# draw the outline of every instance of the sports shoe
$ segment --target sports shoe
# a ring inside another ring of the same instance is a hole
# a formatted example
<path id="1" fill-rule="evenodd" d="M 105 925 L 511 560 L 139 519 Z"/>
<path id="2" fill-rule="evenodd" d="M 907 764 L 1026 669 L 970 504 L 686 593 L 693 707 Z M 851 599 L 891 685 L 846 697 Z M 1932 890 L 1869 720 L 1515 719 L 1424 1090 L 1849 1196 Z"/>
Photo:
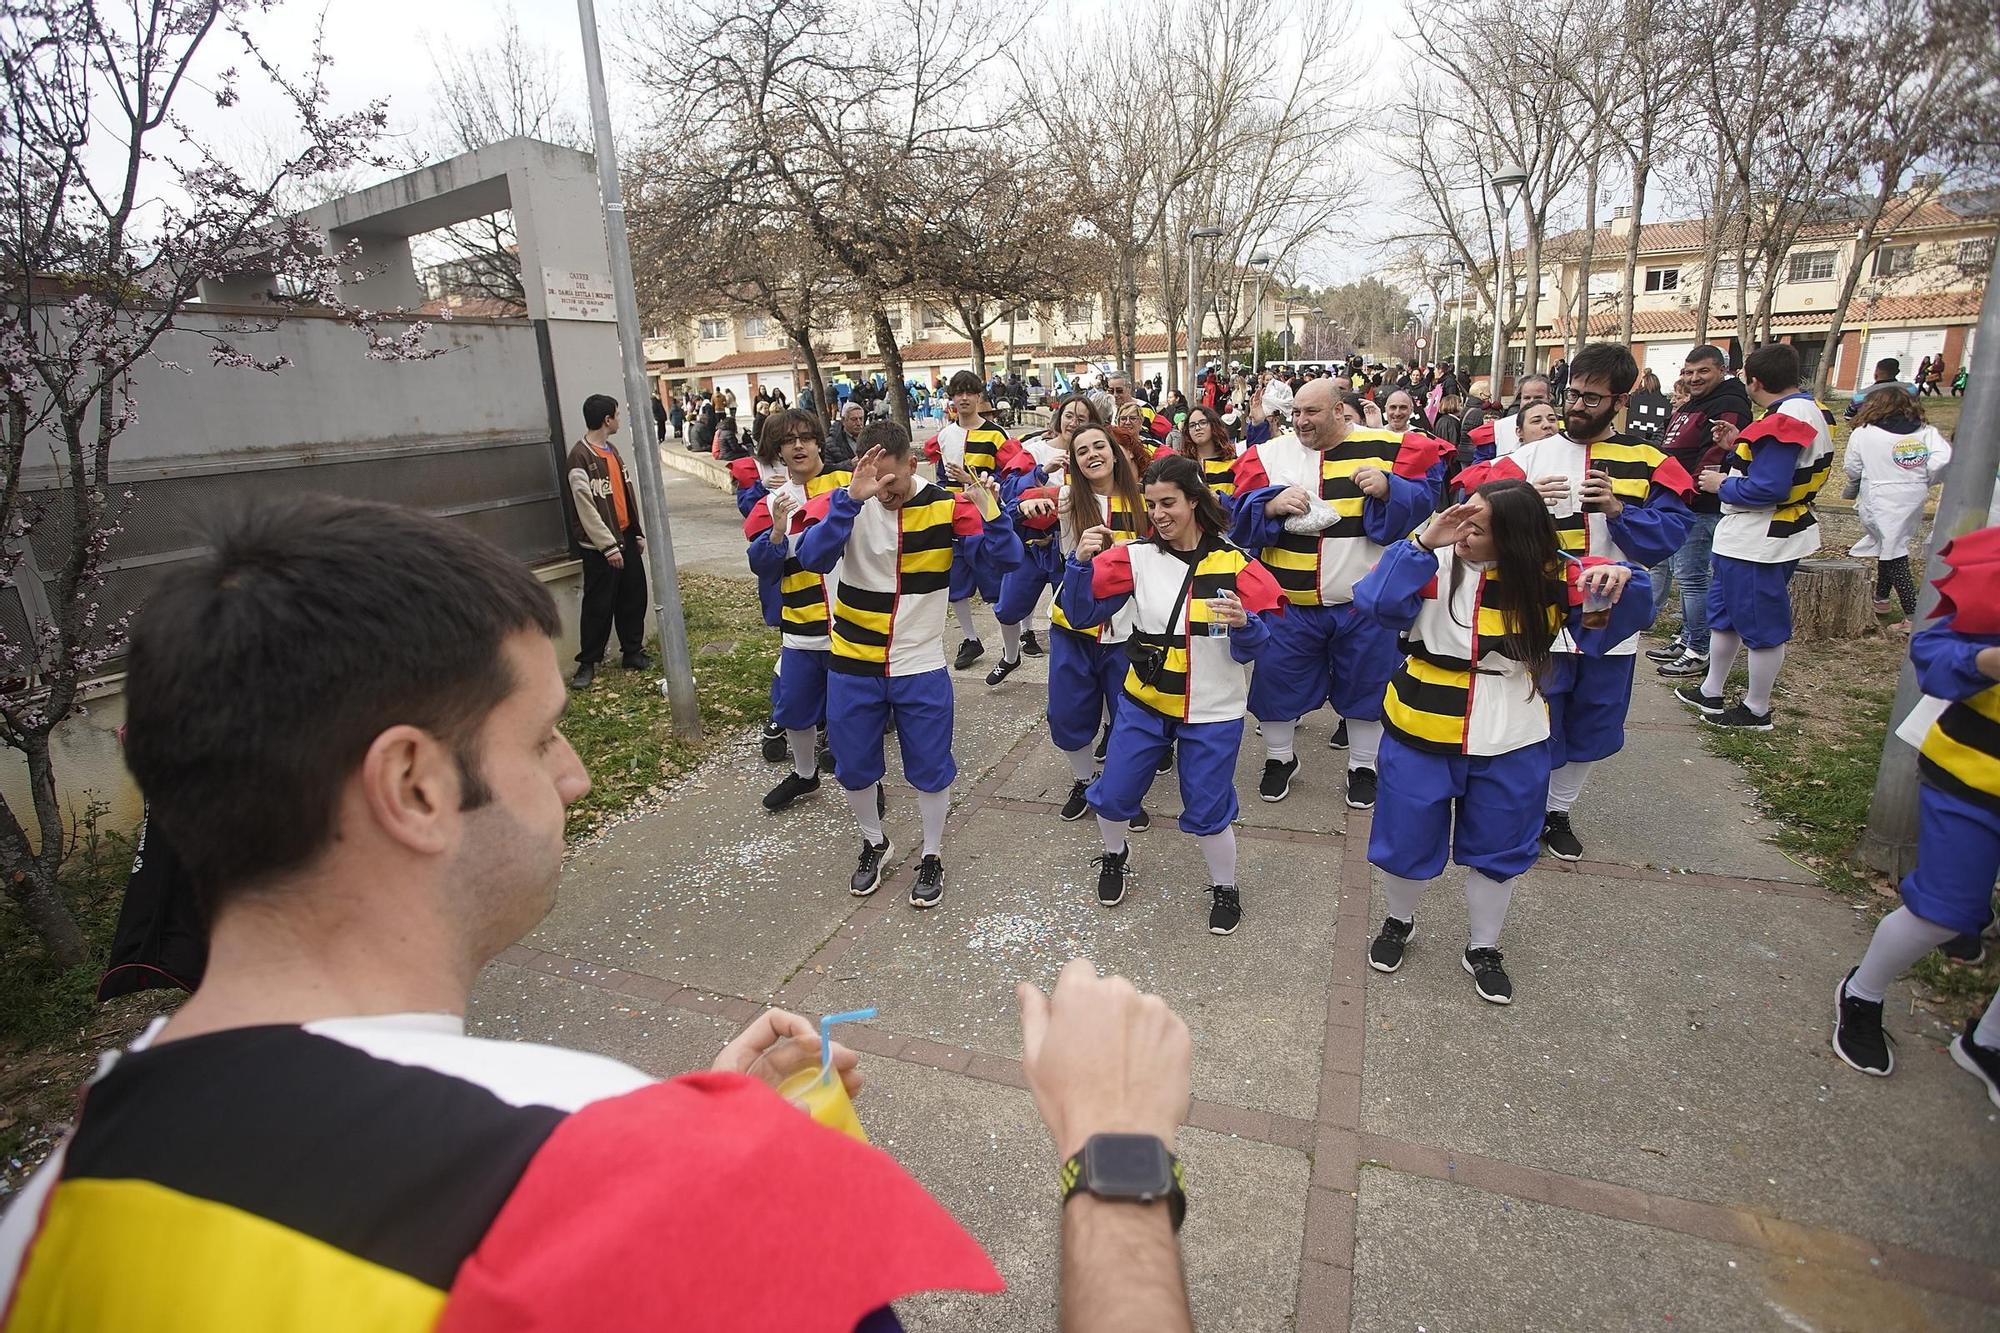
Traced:
<path id="1" fill-rule="evenodd" d="M 1346 803 L 1349 808 L 1367 810 L 1373 810 L 1377 798 L 1378 776 L 1375 769 L 1368 767 L 1355 767 L 1347 770 Z"/>
<path id="2" fill-rule="evenodd" d="M 1966 966 L 1977 966 L 1985 960 L 1986 952 L 1983 938 L 1979 933 L 1959 934 L 1938 947 L 1939 951 L 1950 962 Z"/>
<path id="3" fill-rule="evenodd" d="M 644 651 L 634 653 L 624 653 L 621 658 L 621 666 L 628 670 L 644 670 L 650 668 L 653 660 Z"/>
<path id="4" fill-rule="evenodd" d="M 1130 846 L 1125 851 L 1117 853 L 1105 852 L 1095 859 L 1099 869 L 1096 891 L 1099 906 L 1110 907 L 1118 905 L 1124 897 L 1131 873 L 1130 862 Z"/>
<path id="5" fill-rule="evenodd" d="M 1657 668 L 1657 674 L 1666 678 L 1705 678 L 1709 669 L 1709 661 L 1706 656 L 1689 653 L 1684 653 L 1677 658 L 1661 664 Z"/>
<path id="6" fill-rule="evenodd" d="M 1573 862 L 1581 859 L 1583 848 L 1573 831 L 1568 812 L 1548 811 L 1545 815 L 1544 827 L 1541 836 L 1542 844 L 1549 854 L 1560 860 Z"/>
<path id="7" fill-rule="evenodd" d="M 1021 658 L 1010 662 L 1003 658 L 985 677 L 985 683 L 989 686 L 997 686 L 1021 666 Z"/>
<path id="8" fill-rule="evenodd" d="M 1023 633 L 1021 644 L 1021 651 L 1024 656 L 1035 657 L 1042 657 L 1047 653 L 1034 630 L 1028 630 Z"/>
<path id="9" fill-rule="evenodd" d="M 965 670 L 982 657 L 984 653 L 983 645 L 980 640 L 968 638 L 962 641 L 958 649 L 953 663 L 954 669 Z"/>
<path id="10" fill-rule="evenodd" d="M 1676 698 L 1705 715 L 1713 715 L 1721 713 L 1726 705 L 1722 697 L 1704 693 L 1699 683 L 1677 687 L 1673 692 Z"/>
<path id="11" fill-rule="evenodd" d="M 1329 743 L 1330 748 L 1339 751 L 1349 749 L 1349 740 L 1347 722 L 1343 717 L 1330 736 Z"/>
<path id="12" fill-rule="evenodd" d="M 1406 949 L 1414 934 L 1414 922 L 1385 917 L 1384 923 L 1369 948 L 1368 955 L 1371 968 L 1382 973 L 1394 973 L 1402 965 Z"/>
<path id="13" fill-rule="evenodd" d="M 910 889 L 909 901 L 912 906 L 919 909 L 928 909 L 934 907 L 942 900 L 945 882 L 944 868 L 940 857 L 934 854 L 923 856 L 917 876 Z"/>
<path id="14" fill-rule="evenodd" d="M 835 763 L 826 733 L 822 730 L 818 735 L 815 751 L 815 764 L 818 772 L 829 774 L 835 770 Z"/>
<path id="15" fill-rule="evenodd" d="M 764 809 L 773 812 L 782 811 L 804 797 L 818 791 L 820 787 L 820 780 L 816 771 L 811 777 L 802 776 L 794 771 L 786 775 L 763 799 Z"/>
<path id="16" fill-rule="evenodd" d="M 856 896 L 868 896 L 874 893 L 879 887 L 887 861 L 893 853 L 893 843 L 885 836 L 881 844 L 870 844 L 864 839 L 857 866 L 850 880 L 850 893 Z"/>
<path id="17" fill-rule="evenodd" d="M 1502 953 L 1497 947 L 1466 948 L 1461 958 L 1462 966 L 1473 977 L 1476 991 L 1483 1000 L 1500 1005 L 1510 1005 L 1513 997 L 1513 986 L 1502 964 Z"/>
<path id="18" fill-rule="evenodd" d="M 1836 1025 L 1831 1042 L 1833 1051 L 1843 1062 L 1862 1073 L 1880 1077 L 1889 1075 L 1893 1071 L 1894 1061 L 1882 1023 L 1884 1004 L 1878 1001 L 1869 1001 L 1850 994 L 1847 988 L 1857 969 L 1850 970 L 1838 985 L 1836 991 Z"/>
<path id="19" fill-rule="evenodd" d="M 1773 730 L 1775 711 L 1760 714 L 1753 711 L 1740 702 L 1722 712 L 1715 714 L 1704 712 L 1702 719 L 1704 723 L 1720 728 L 1745 731 L 1768 732 Z"/>
<path id="20" fill-rule="evenodd" d="M 1966 1030 L 1953 1040 L 1949 1048 L 1954 1062 L 1985 1084 L 1990 1102 L 2000 1108 L 2000 1052 L 1980 1044 L 1973 1039 L 1974 1020 L 1968 1020 Z"/>
<path id="21" fill-rule="evenodd" d="M 1141 833 L 1149 831 L 1152 826 L 1152 820 L 1149 812 L 1142 807 L 1136 816 L 1128 822 L 1128 832 Z"/>
<path id="22" fill-rule="evenodd" d="M 1102 762 L 1106 757 L 1110 735 L 1110 729 L 1108 724 L 1098 739 L 1093 752 L 1096 760 Z"/>
<path id="23" fill-rule="evenodd" d="M 1278 802 L 1284 800 L 1289 793 L 1292 782 L 1298 768 L 1298 760 L 1294 758 L 1287 760 L 1267 759 L 1259 786 L 1259 795 L 1265 802 Z"/>
<path id="24" fill-rule="evenodd" d="M 1686 645 L 1683 639 L 1677 638 L 1667 644 L 1646 650 L 1646 656 L 1655 663 L 1662 663 L 1674 660 L 1685 653 Z"/>
<path id="25" fill-rule="evenodd" d="M 1172 771 L 1175 763 L 1175 747 L 1170 743 L 1160 759 L 1156 762 L 1156 774 L 1164 774 Z"/>
<path id="26" fill-rule="evenodd" d="M 1225 936 L 1234 933 L 1242 917 L 1239 891 L 1233 886 L 1210 886 L 1213 899 L 1209 920 L 1210 934 Z"/>
<path id="27" fill-rule="evenodd" d="M 588 688 L 593 681 L 597 668 L 597 663 L 581 663 L 569 682 L 569 688 L 573 690 L 580 690 Z"/>
<path id="28" fill-rule="evenodd" d="M 1873 598 L 1872 603 L 1872 611 L 1878 615 L 1887 614 L 1892 611 L 1893 605 L 1889 598 Z"/>
<path id="29" fill-rule="evenodd" d="M 764 725 L 760 738 L 761 755 L 765 762 L 774 763 L 785 761 L 789 755 L 787 734 L 784 729 L 777 726 L 774 721 L 767 721 Z"/>
<path id="30" fill-rule="evenodd" d="M 1091 780 L 1079 780 L 1074 782 L 1070 793 L 1060 812 L 1060 818 L 1067 822 L 1073 822 L 1082 818 L 1089 810 L 1086 793 Z"/>

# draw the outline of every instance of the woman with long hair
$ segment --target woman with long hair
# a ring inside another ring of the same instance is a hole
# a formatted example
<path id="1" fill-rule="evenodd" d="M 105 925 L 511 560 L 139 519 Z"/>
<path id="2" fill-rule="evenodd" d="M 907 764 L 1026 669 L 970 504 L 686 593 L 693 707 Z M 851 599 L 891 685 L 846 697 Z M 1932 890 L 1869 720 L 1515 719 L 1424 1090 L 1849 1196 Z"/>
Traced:
<path id="1" fill-rule="evenodd" d="M 1909 550 L 1918 533 L 1930 488 L 1940 481 L 1953 452 L 1948 438 L 1928 423 L 1922 402 L 1897 385 L 1871 392 L 1854 415 L 1844 460 L 1850 498 L 1858 497 L 1856 512 L 1864 528 L 1864 538 L 1850 549 L 1853 556 L 1877 558 L 1877 571 L 1874 610 L 1879 614 L 1891 611 L 1890 588 L 1894 587 L 1904 618 L 1889 629 L 1908 632 L 1915 609 L 1917 591 L 1910 571 Z"/>
<path id="2" fill-rule="evenodd" d="M 1172 450 L 1200 464 L 1205 482 L 1228 513 L 1233 501 L 1235 460 L 1238 452 L 1231 430 L 1220 414 L 1209 408 L 1196 408 L 1190 412 L 1171 446 Z"/>
<path id="3" fill-rule="evenodd" d="M 1579 561 L 1562 553 L 1554 520 L 1533 485 L 1513 478 L 1481 485 L 1467 501 L 1442 511 L 1410 539 L 1392 545 L 1354 589 L 1356 609 L 1401 634 L 1410 652 L 1385 693 L 1377 809 L 1370 833 L 1369 861 L 1381 871 L 1389 912 L 1368 953 L 1371 968 L 1396 972 L 1414 932 L 1414 911 L 1428 884 L 1442 873 L 1449 854 L 1468 870 L 1465 893 L 1471 937 L 1461 959 L 1482 1000 L 1507 1005 L 1513 994 L 1498 945 L 1515 881 L 1538 858 L 1550 769 L 1550 716 L 1538 679 L 1548 670 L 1558 630 L 1566 627 L 1582 652 L 1599 654 L 1645 626 L 1652 607 L 1645 570 L 1596 558 Z"/>
<path id="4" fill-rule="evenodd" d="M 1080 794 L 1096 812 L 1105 851 L 1098 861 L 1097 901 L 1107 908 L 1122 902 L 1132 874 L 1128 834 L 1165 755 L 1176 747 L 1183 807 L 1178 827 L 1199 840 L 1208 874 L 1211 934 L 1230 935 L 1242 919 L 1232 822 L 1238 811 L 1233 779 L 1242 737 L 1250 664 L 1270 640 L 1266 617 L 1282 612 L 1282 593 L 1268 570 L 1227 542 L 1228 518 L 1192 460 L 1171 454 L 1156 460 L 1145 474 L 1144 504 L 1152 535 L 1125 542 L 1101 523 L 1082 532 L 1066 570 L 1057 604 L 1073 627 L 1123 622 L 1128 638 L 1119 666 L 1122 698 L 1116 711 L 1103 773 Z"/>
<path id="5" fill-rule="evenodd" d="M 1052 590 L 1060 580 L 1063 557 L 1052 522 L 1038 528 L 1022 526 L 1018 503 L 1023 493 L 1059 482 L 1066 466 L 1071 436 L 1085 425 L 1103 425 L 1087 395 L 1070 392 L 1055 403 L 1047 431 L 1026 440 L 999 465 L 1000 501 L 1015 517 L 1026 555 L 1021 564 L 1003 575 L 993 611 L 1002 633 L 1002 658 L 986 676 L 988 686 L 997 686 L 1019 667 L 1023 656 L 1042 656 L 1045 652 L 1034 628 L 1032 619 L 1045 591 Z"/>

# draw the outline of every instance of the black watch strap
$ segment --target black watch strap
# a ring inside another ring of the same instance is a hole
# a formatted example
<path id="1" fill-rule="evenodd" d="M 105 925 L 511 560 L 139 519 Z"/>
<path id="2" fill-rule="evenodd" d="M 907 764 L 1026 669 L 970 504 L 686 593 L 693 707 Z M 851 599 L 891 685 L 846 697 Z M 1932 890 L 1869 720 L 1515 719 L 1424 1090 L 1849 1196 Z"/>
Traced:
<path id="1" fill-rule="evenodd" d="M 1157 1197 L 1163 1197 L 1167 1203 L 1173 1232 L 1179 1233 L 1185 1218 L 1187 1201 L 1184 1169 L 1178 1157 L 1170 1152 L 1166 1153 L 1171 1173 L 1171 1184 L 1162 1196 L 1146 1196 L 1135 1194 L 1101 1193 L 1091 1189 L 1085 1178 L 1085 1159 L 1086 1148 L 1077 1152 L 1064 1162 L 1060 1170 L 1061 1200 L 1065 1206 L 1075 1195 L 1086 1192 L 1113 1202 L 1150 1202 Z"/>

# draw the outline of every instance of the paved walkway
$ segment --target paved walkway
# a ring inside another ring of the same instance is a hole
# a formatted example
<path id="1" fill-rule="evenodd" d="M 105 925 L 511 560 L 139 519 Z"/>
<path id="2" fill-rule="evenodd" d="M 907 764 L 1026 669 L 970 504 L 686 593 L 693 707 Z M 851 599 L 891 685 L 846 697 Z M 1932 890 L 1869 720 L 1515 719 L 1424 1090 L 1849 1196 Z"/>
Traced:
<path id="1" fill-rule="evenodd" d="M 1569 868 L 1546 861 L 1522 880 L 1505 941 L 1518 998 L 1508 1009 L 1478 1002 L 1455 956 L 1464 932 L 1456 869 L 1426 903 L 1407 966 L 1392 978 L 1368 970 L 1364 950 L 1383 912 L 1364 860 L 1369 817 L 1344 809 L 1324 714 L 1301 728 L 1302 778 L 1283 804 L 1246 803 L 1241 838 L 1245 926 L 1229 940 L 1208 936 L 1196 844 L 1172 828 L 1172 777 L 1155 786 L 1156 831 L 1135 838 L 1136 888 L 1115 912 L 1093 903 L 1094 826 L 1055 818 L 1068 773 L 1039 724 L 1042 665 L 1035 661 L 996 691 L 960 675 L 957 798 L 946 848 L 950 887 L 942 909 L 919 915 L 904 902 L 916 832 L 914 799 L 892 784 L 889 821 L 902 867 L 880 894 L 858 903 L 843 891 L 856 835 L 832 784 L 793 812 L 767 817 L 756 800 L 779 773 L 735 740 L 659 809 L 623 823 L 576 857 L 554 915 L 485 977 L 473 1009 L 480 1030 L 594 1048 L 665 1075 L 705 1064 L 731 1031 L 771 1000 L 812 1014 L 874 1004 L 882 1018 L 850 1033 L 872 1082 L 858 1106 L 868 1130 L 979 1235 L 1011 1285 L 1002 1298 L 922 1297 L 903 1311 L 913 1330 L 1053 1329 L 1057 1243 L 1053 1161 L 1021 1079 L 1012 987 L 1021 978 L 1048 985 L 1065 959 L 1084 954 L 1166 996 L 1195 1034 L 1195 1103 L 1182 1141 L 1193 1190 L 1183 1249 L 1200 1325 L 1211 1330 L 1990 1329 L 2000 1323 L 2000 1116 L 1942 1050 L 1949 1034 L 1899 1000 L 1890 1004 L 1898 1073 L 1872 1081 L 1838 1064 L 1826 1045 L 1835 982 L 1866 942 L 1858 914 L 1767 842 L 1733 765 L 1709 755 L 1664 690 L 1642 681 L 1628 750 L 1599 769 L 1575 816 L 1588 859 Z M 679 475 L 669 480 L 677 549 L 704 571 L 732 573 L 734 512 L 725 497 Z M 1253 792 L 1261 753 L 1247 737 L 1238 791 Z"/>

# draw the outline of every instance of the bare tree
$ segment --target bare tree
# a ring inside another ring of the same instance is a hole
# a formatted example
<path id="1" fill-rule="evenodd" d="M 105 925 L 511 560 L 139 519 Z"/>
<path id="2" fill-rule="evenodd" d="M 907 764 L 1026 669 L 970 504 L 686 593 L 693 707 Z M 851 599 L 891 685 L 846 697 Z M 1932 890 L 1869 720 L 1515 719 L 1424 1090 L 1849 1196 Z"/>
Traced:
<path id="1" fill-rule="evenodd" d="M 1685 126 L 1693 121 L 1691 101 L 1697 75 L 1695 56 L 1699 44 L 1684 39 L 1682 11 L 1659 0 L 1624 0 L 1619 13 L 1616 58 L 1609 75 L 1630 90 L 1624 113 L 1613 118 L 1609 127 L 1625 156 L 1628 181 L 1630 228 L 1626 239 L 1624 275 L 1621 287 L 1619 340 L 1629 345 L 1632 341 L 1643 225 L 1652 176 L 1663 154 L 1677 155 L 1687 149 Z M 1701 23 L 1712 22 L 1705 12 L 1692 16 Z"/>

